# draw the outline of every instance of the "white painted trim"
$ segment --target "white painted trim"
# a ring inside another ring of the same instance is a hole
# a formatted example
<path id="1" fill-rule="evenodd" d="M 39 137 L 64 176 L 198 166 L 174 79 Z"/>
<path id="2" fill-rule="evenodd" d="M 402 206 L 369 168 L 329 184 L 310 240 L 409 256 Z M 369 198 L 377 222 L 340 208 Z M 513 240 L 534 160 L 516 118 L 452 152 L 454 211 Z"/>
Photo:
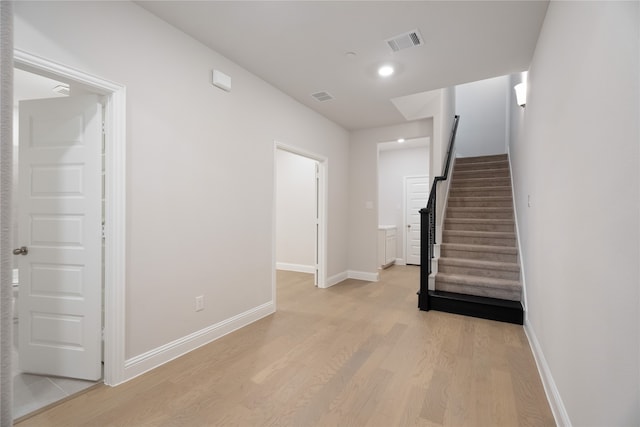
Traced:
<path id="1" fill-rule="evenodd" d="M 308 273 L 315 274 L 315 266 L 310 265 L 292 264 L 293 263 L 276 262 L 276 269 L 279 270 L 291 271 L 295 272 Z"/>
<path id="2" fill-rule="evenodd" d="M 106 204 L 105 233 L 107 237 L 105 243 L 105 307 L 104 334 L 104 383 L 108 385 L 116 385 L 125 381 L 125 300 L 126 278 L 126 87 L 121 85 L 80 71 L 31 54 L 19 49 L 14 49 L 14 62 L 16 67 L 37 73 L 73 81 L 87 86 L 99 93 L 107 95 L 105 124 L 107 137 L 106 152 L 106 179 L 105 198 Z"/>
<path id="3" fill-rule="evenodd" d="M 527 318 L 527 293 L 525 269 L 523 258 L 523 254 L 520 236 L 515 191 L 515 186 L 513 176 L 513 171 L 510 154 L 510 147 L 508 147 L 507 152 L 511 184 L 513 210 L 517 245 L 518 249 L 518 259 L 520 267 L 520 278 L 522 286 L 522 301 L 525 318 Z"/>
<path id="4" fill-rule="evenodd" d="M 379 279 L 379 273 L 377 272 L 373 273 L 369 272 L 355 271 L 349 270 L 347 273 L 349 279 L 353 279 L 366 281 L 371 282 L 377 282 Z"/>
<path id="5" fill-rule="evenodd" d="M 335 275 L 328 278 L 327 283 L 327 288 L 335 285 L 345 280 L 350 279 L 361 280 L 371 282 L 377 282 L 379 279 L 379 272 L 374 272 L 376 273 L 358 271 L 348 270 Z"/>
<path id="6" fill-rule="evenodd" d="M 406 265 L 405 259 L 401 258 L 396 258 L 395 263 L 395 265 Z"/>
<path id="7" fill-rule="evenodd" d="M 265 317 L 275 312 L 275 304 L 271 301 L 251 309 L 232 317 L 161 346 L 125 361 L 125 373 L 127 380 L 132 379 L 181 356 Z"/>
<path id="8" fill-rule="evenodd" d="M 335 285 L 349 278 L 348 274 L 349 273 L 345 271 L 330 277 L 327 280 L 326 286 L 327 288 Z"/>
<path id="9" fill-rule="evenodd" d="M 562 427 L 571 427 L 571 422 L 552 375 L 534 331 L 529 323 L 525 320 L 524 330 L 529 342 L 538 370 L 540 374 L 544 389 L 551 409 L 557 426 Z"/>
<path id="10" fill-rule="evenodd" d="M 274 141 L 273 162 L 273 186 L 272 209 L 272 263 L 273 267 L 272 282 L 272 295 L 274 302 L 276 299 L 276 284 L 275 280 L 276 261 L 275 257 L 276 247 L 276 192 L 277 188 L 276 175 L 276 168 L 277 162 L 276 158 L 277 150 L 282 150 L 314 160 L 318 162 L 319 188 L 318 200 L 319 222 L 319 232 L 317 245 L 318 255 L 318 259 L 317 272 L 318 270 L 317 285 L 320 289 L 328 287 L 327 282 L 327 231 L 328 211 L 327 207 L 328 193 L 328 172 L 329 166 L 328 158 L 297 147 L 285 144 L 278 141 Z"/>

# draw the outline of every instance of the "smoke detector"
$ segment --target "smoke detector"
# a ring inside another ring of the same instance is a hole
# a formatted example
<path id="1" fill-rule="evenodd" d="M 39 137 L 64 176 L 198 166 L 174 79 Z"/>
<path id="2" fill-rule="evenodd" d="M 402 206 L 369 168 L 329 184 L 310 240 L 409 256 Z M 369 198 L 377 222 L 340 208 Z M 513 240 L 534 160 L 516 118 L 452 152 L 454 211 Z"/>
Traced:
<path id="1" fill-rule="evenodd" d="M 417 29 L 396 36 L 389 39 L 385 40 L 391 49 L 395 52 L 412 47 L 419 46 L 423 44 L 423 39 L 419 31 Z"/>

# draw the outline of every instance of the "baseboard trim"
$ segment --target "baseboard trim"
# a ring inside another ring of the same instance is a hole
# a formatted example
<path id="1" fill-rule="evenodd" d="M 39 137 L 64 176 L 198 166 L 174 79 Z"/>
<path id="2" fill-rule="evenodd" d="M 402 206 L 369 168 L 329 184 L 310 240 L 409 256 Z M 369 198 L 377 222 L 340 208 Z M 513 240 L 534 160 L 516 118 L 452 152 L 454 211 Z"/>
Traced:
<path id="1" fill-rule="evenodd" d="M 281 270 L 297 272 L 306 273 L 311 273 L 311 274 L 315 273 L 315 266 L 309 265 L 295 264 L 291 263 L 277 262 L 276 267 L 277 270 Z"/>
<path id="2" fill-rule="evenodd" d="M 548 401 L 556 423 L 558 427 L 571 427 L 571 422 L 552 375 L 536 336 L 527 319 L 524 325 L 524 330 L 529 342 L 543 385 Z"/>
<path id="3" fill-rule="evenodd" d="M 355 271 L 350 270 L 346 273 L 348 273 L 348 278 L 352 279 L 361 280 L 372 282 L 377 282 L 379 279 L 379 273 L 371 273 L 369 272 Z"/>
<path id="4" fill-rule="evenodd" d="M 402 258 L 396 258 L 395 263 L 395 265 L 402 265 L 402 266 L 406 265 L 406 263 L 404 259 Z"/>
<path id="5" fill-rule="evenodd" d="M 350 279 L 362 280 L 372 282 L 377 282 L 379 279 L 379 273 L 374 273 L 349 270 L 332 276 L 327 279 L 326 288 L 333 286 L 345 280 Z"/>
<path id="6" fill-rule="evenodd" d="M 125 361 L 124 376 L 124 382 L 128 381 L 211 342 L 252 323 L 275 312 L 275 305 L 273 301 L 266 303 L 181 338 L 129 359 Z"/>
<path id="7" fill-rule="evenodd" d="M 326 288 L 333 286 L 349 278 L 348 273 L 345 271 L 338 274 L 332 276 L 328 278 L 325 287 Z"/>

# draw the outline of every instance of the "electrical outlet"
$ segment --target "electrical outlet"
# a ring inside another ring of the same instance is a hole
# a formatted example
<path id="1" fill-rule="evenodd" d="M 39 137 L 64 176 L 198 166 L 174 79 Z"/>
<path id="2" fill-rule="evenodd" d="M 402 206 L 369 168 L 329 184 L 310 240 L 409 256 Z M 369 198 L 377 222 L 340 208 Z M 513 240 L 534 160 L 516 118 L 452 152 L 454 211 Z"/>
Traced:
<path id="1" fill-rule="evenodd" d="M 204 296 L 197 296 L 195 299 L 195 312 L 204 310 Z"/>

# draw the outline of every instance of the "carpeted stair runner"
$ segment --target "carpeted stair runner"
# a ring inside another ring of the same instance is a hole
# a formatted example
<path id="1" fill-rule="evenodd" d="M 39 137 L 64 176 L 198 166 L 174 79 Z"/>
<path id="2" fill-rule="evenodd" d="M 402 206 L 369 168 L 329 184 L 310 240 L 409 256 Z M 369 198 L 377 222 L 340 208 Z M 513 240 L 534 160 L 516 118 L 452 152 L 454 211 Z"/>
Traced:
<path id="1" fill-rule="evenodd" d="M 440 291 L 494 298 L 504 300 L 521 301 L 522 291 L 518 260 L 509 165 L 507 155 L 498 155 L 456 159 L 449 196 L 443 231 L 443 236 L 437 273 L 435 277 L 435 290 Z"/>

